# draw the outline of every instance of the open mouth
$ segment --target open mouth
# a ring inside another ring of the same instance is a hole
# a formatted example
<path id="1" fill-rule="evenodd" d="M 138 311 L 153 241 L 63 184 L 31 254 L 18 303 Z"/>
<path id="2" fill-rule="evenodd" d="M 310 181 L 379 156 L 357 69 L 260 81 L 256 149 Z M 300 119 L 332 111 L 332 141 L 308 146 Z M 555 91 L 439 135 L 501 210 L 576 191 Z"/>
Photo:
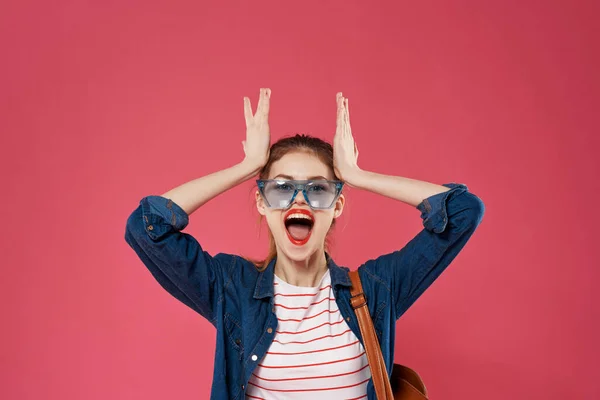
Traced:
<path id="1" fill-rule="evenodd" d="M 310 211 L 301 209 L 294 209 L 288 211 L 285 215 L 284 223 L 286 228 L 287 235 L 291 242 L 297 245 L 303 245 L 309 240 L 314 224 L 314 218 Z"/>

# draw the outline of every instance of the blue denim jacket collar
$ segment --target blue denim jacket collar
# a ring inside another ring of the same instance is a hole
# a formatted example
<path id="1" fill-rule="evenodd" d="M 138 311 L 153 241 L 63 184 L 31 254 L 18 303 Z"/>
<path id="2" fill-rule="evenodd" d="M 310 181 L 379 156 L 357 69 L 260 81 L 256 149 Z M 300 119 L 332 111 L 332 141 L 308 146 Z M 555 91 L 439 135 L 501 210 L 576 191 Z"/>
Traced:
<path id="1" fill-rule="evenodd" d="M 256 299 L 260 299 L 274 296 L 274 268 L 276 261 L 276 256 L 269 263 L 265 269 L 259 273 L 253 297 Z M 348 274 L 348 269 L 338 266 L 333 260 L 327 252 L 326 253 L 327 264 L 330 271 L 332 286 L 337 287 L 338 285 L 350 287 L 351 285 L 351 281 Z"/>

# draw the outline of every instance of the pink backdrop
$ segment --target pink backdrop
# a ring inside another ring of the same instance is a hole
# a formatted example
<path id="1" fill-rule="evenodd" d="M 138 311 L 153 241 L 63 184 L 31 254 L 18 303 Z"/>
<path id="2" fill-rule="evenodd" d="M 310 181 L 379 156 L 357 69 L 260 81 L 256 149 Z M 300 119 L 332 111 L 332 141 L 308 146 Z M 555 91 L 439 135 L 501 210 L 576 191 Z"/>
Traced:
<path id="1" fill-rule="evenodd" d="M 599 329 L 598 258 L 598 74 L 597 6 L 591 2 L 494 1 L 426 2 L 305 1 L 301 2 L 93 1 L 11 1 L 0 12 L 0 95 L 3 208 L 1 309 L 4 321 L 0 336 L 0 399 L 208 399 L 213 364 L 215 332 L 209 323 L 162 290 L 123 239 L 126 219 L 144 195 L 159 194 L 186 181 L 241 161 L 244 133 L 243 96 L 250 96 L 255 106 L 259 87 L 272 87 L 272 138 L 303 131 L 331 140 L 335 125 L 335 93 L 340 90 L 349 97 L 352 125 L 363 169 L 441 183 L 462 182 L 485 202 L 486 213 L 480 228 L 449 268 L 399 321 L 395 361 L 409 364 L 423 375 L 433 399 L 600 399 L 597 362 Z M 400 248 L 423 227 L 416 208 L 359 190 L 347 190 L 348 206 L 336 233 L 333 254 L 338 263 L 354 268 L 366 259 Z M 251 182 L 221 195 L 193 214 L 188 230 L 212 253 L 223 251 L 258 256 L 266 252 L 266 234 L 258 229 Z"/>

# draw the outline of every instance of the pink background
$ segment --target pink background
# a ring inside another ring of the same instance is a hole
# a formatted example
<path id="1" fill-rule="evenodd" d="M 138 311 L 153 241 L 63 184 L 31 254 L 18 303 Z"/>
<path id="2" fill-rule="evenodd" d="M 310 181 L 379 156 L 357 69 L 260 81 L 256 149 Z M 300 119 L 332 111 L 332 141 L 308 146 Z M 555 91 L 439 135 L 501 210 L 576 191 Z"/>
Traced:
<path id="1" fill-rule="evenodd" d="M 162 290 L 123 239 L 126 219 L 144 195 L 155 194 L 240 161 L 244 136 L 243 96 L 250 96 L 255 107 L 259 87 L 272 87 L 271 125 L 274 138 L 303 131 L 331 140 L 335 127 L 335 93 L 342 90 L 349 99 L 352 125 L 364 169 L 440 183 L 462 182 L 485 202 L 487 212 L 477 232 L 449 268 L 398 322 L 396 360 L 420 371 L 433 399 L 600 399 L 597 359 L 599 347 L 598 243 L 598 70 L 597 2 L 547 1 L 374 2 L 358 1 L 176 1 L 64 1 L 6 1 L 0 13 L 0 115 L 3 204 L 1 306 L 4 321 L 0 336 L 0 399 L 208 399 L 216 334 L 209 323 Z M 332 253 L 338 263 L 354 268 L 365 260 L 400 248 L 422 228 L 418 211 L 401 203 L 359 190 L 347 190 L 348 208 L 339 224 Z M 265 229 L 259 235 L 251 181 L 216 198 L 195 213 L 187 229 L 213 254 L 221 251 L 256 256 L 266 254 Z"/>

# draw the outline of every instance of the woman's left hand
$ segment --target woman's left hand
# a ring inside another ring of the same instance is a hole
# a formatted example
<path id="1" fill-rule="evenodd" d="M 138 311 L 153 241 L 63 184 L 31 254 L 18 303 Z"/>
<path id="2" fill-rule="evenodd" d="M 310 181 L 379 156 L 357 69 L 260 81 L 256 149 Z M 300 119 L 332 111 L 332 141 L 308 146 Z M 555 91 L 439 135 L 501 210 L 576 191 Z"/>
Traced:
<path id="1" fill-rule="evenodd" d="M 351 132 L 349 116 L 348 99 L 343 97 L 342 92 L 336 94 L 337 104 L 337 119 L 336 130 L 333 143 L 334 163 L 334 171 L 338 178 L 352 186 L 353 178 L 361 171 L 357 164 L 358 152 L 357 147 Z"/>

